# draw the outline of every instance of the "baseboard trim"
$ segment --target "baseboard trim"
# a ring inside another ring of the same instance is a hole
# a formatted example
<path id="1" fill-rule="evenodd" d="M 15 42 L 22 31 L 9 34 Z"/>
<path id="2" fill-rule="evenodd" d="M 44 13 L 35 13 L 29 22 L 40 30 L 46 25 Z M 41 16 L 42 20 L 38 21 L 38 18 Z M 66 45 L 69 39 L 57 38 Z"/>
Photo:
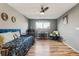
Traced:
<path id="1" fill-rule="evenodd" d="M 63 43 L 72 49 L 76 52 L 79 53 L 79 51 L 74 48 L 68 44 L 64 41 L 63 42 Z"/>

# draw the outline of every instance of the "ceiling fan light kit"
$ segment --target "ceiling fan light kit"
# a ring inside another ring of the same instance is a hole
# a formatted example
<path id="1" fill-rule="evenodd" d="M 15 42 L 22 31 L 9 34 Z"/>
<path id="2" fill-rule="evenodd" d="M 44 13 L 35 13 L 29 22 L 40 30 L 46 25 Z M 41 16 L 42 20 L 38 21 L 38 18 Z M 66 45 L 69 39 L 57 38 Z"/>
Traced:
<path id="1" fill-rule="evenodd" d="M 41 16 L 42 15 L 46 14 L 44 12 L 40 12 Z"/>

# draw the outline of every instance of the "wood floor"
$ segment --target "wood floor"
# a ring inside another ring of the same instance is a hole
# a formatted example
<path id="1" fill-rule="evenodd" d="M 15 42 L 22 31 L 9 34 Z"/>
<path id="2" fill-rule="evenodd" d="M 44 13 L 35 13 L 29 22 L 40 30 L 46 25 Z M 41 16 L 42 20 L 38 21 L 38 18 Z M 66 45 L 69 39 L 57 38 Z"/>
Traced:
<path id="1" fill-rule="evenodd" d="M 59 42 L 51 40 L 36 40 L 35 44 L 33 45 L 29 51 L 28 50 L 27 56 L 79 56 L 79 53 L 76 52 L 62 42 Z"/>

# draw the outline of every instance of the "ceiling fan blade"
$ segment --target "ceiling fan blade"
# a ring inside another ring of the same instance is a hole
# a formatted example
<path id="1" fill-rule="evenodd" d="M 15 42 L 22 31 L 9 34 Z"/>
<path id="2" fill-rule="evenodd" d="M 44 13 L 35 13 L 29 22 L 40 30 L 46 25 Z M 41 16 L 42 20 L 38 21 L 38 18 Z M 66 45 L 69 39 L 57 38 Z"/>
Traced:
<path id="1" fill-rule="evenodd" d="M 46 7 L 45 9 L 44 7 L 44 11 L 45 11 L 50 7 Z"/>
<path id="2" fill-rule="evenodd" d="M 44 8 L 45 7 L 41 6 L 41 11 L 39 12 L 44 12 Z"/>
<path id="3" fill-rule="evenodd" d="M 43 8 L 45 7 L 41 6 L 41 10 L 45 9 Z"/>

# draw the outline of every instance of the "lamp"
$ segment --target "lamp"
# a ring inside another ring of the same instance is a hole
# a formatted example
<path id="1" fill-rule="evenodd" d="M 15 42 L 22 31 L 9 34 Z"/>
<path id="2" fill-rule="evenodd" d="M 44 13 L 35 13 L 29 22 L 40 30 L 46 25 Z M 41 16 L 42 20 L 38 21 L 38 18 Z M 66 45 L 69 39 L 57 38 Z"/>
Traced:
<path id="1" fill-rule="evenodd" d="M 1 54 L 1 53 L 3 41 L 4 38 L 0 35 L 0 56 Z"/>
<path id="2" fill-rule="evenodd" d="M 3 44 L 3 38 L 4 40 L 3 36 L 0 35 L 0 44 Z"/>

